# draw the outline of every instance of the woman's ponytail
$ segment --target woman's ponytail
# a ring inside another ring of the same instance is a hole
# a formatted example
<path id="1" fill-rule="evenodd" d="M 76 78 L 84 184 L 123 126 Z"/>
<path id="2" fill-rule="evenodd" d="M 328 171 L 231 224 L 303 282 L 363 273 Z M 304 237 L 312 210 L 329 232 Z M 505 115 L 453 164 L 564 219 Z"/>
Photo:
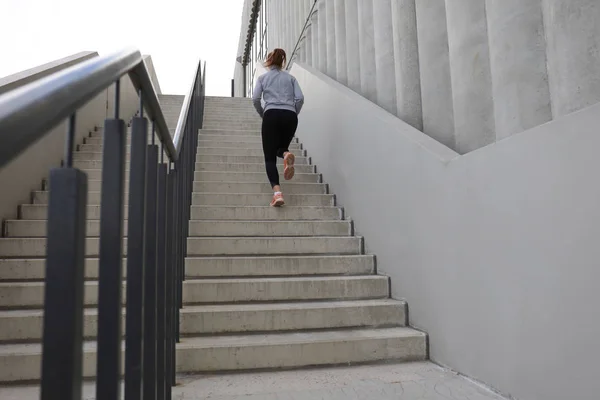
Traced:
<path id="1" fill-rule="evenodd" d="M 286 52 L 282 48 L 277 48 L 268 54 L 267 59 L 265 63 L 265 67 L 269 68 L 273 66 L 279 69 L 283 69 L 287 60 Z"/>

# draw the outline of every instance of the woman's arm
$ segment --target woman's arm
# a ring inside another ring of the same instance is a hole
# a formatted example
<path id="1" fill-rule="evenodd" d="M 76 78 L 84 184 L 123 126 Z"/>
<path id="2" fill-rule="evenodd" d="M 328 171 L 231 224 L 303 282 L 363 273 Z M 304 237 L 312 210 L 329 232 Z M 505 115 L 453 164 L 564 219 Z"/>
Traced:
<path id="1" fill-rule="evenodd" d="M 294 99 L 296 111 L 297 114 L 299 114 L 303 106 L 304 102 L 304 96 L 302 91 L 296 79 L 294 77 L 293 79 L 294 95 Z"/>
<path id="2" fill-rule="evenodd" d="M 262 80 L 259 78 L 254 89 L 252 99 L 253 97 L 253 104 L 256 110 L 262 119 L 264 112 L 261 102 L 263 89 L 262 83 Z"/>

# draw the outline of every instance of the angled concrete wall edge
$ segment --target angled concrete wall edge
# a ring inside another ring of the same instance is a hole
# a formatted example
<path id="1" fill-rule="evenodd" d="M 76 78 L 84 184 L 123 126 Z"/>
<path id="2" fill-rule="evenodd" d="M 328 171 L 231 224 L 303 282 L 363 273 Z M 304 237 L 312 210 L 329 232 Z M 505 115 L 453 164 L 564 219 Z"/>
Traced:
<path id="1" fill-rule="evenodd" d="M 298 136 L 349 217 L 355 221 L 357 232 L 366 238 L 367 251 L 377 255 L 379 273 L 391 276 L 393 297 L 407 300 L 410 310 L 410 324 L 428 332 L 432 360 L 520 400 L 595 400 L 600 389 L 596 361 L 600 356 L 597 339 L 600 334 L 600 321 L 592 316 L 597 313 L 597 284 L 600 280 L 598 237 L 600 233 L 600 187 L 598 181 L 600 138 L 596 128 L 600 123 L 600 105 L 595 105 L 446 162 L 414 139 L 417 131 L 405 124 L 393 123 L 373 104 L 312 69 L 296 64 L 292 70 L 307 97 L 300 118 Z"/>
<path id="2" fill-rule="evenodd" d="M 49 62 L 45 64 L 28 69 L 5 77 L 0 79 L 0 94 L 7 92 L 39 79 L 87 60 L 94 57 L 98 56 L 98 52 L 87 51 L 83 51 L 67 57 Z"/>
<path id="3" fill-rule="evenodd" d="M 162 94 L 162 93 L 159 81 L 156 72 L 151 55 L 143 55 L 143 59 L 147 69 L 150 75 L 155 90 L 158 95 Z"/>

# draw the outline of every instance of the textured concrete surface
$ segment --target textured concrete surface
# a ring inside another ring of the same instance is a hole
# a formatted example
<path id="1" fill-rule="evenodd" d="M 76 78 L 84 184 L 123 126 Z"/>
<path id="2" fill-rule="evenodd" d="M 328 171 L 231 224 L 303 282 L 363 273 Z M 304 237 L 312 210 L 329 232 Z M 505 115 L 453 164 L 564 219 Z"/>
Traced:
<path id="1" fill-rule="evenodd" d="M 597 217 L 600 187 L 596 185 L 600 143 L 600 104 L 513 136 L 465 156 L 457 157 L 427 136 L 387 114 L 367 100 L 315 71 L 296 66 L 293 71 L 311 102 L 306 103 L 299 135 L 346 212 L 355 222 L 356 230 L 366 238 L 366 250 L 377 255 L 378 272 L 391 276 L 393 297 L 409 300 L 411 324 L 429 332 L 432 358 L 521 400 L 597 400 L 600 387 L 598 372 L 600 321 L 590 316 L 597 314 L 597 283 L 600 279 L 598 238 L 600 230 Z M 373 198 L 382 198 L 395 208 L 372 206 Z M 568 315 L 568 326 L 559 328 L 562 315 Z M 365 147 L 372 162 L 365 159 Z M 358 164 L 346 160 L 365 160 Z"/>
<path id="2" fill-rule="evenodd" d="M 416 13 L 418 42 L 419 66 L 423 120 L 423 130 L 426 134 L 452 149 L 455 149 L 454 124 L 454 118 L 448 42 L 448 35 L 446 19 L 446 6 L 444 0 L 432 0 L 430 1 L 415 1 Z"/>
<path id="3" fill-rule="evenodd" d="M 347 63 L 348 87 L 358 93 L 361 93 L 361 75 L 360 52 L 358 44 L 359 42 L 359 36 L 358 0 L 344 0 L 345 8 L 346 41 Z"/>
<path id="4" fill-rule="evenodd" d="M 178 400 L 374 400 L 501 400 L 505 399 L 489 390 L 451 372 L 430 363 L 414 363 L 399 365 L 378 365 L 332 368 L 324 368 L 304 370 L 223 375 L 187 376 L 179 375 L 178 386 L 173 389 L 173 399 Z M 39 400 L 39 389 L 33 385 L 8 388 L 0 388 L 0 398 L 4 400 Z M 86 382 L 83 392 L 83 400 L 95 400 L 95 384 Z"/>
<path id="5" fill-rule="evenodd" d="M 357 0 L 358 8 L 358 24 L 359 40 L 360 70 L 361 94 L 368 99 L 374 102 L 377 102 L 377 89 L 375 61 L 375 48 L 374 31 L 373 8 L 373 0 Z"/>
<path id="6" fill-rule="evenodd" d="M 385 365 L 346 367 L 330 369 L 316 369 L 300 371 L 290 371 L 222 376 L 218 377 L 180 377 L 180 386 L 174 389 L 174 399 L 188 400 L 197 399 L 224 400 L 445 400 L 501 400 L 501 397 L 463 378 L 430 363 L 415 363 L 402 365 Z"/>
<path id="7" fill-rule="evenodd" d="M 600 101 L 600 43 L 600 2 L 596 0 L 543 0 L 544 22 L 547 45 L 547 55 L 552 106 L 554 118 L 565 115 L 596 103 Z"/>
<path id="8" fill-rule="evenodd" d="M 496 139 L 499 140 L 552 120 L 552 113 L 546 61 L 546 41 L 544 35 L 542 4 L 537 0 L 487 0 L 486 5 L 494 102 L 496 131 Z"/>
<path id="9" fill-rule="evenodd" d="M 391 0 L 378 0 L 373 3 L 373 18 L 375 53 L 376 87 L 377 95 L 377 104 L 389 112 L 395 115 L 397 113 L 396 92 L 395 62 L 394 57 L 394 34 L 392 24 L 392 11 Z"/>
<path id="10" fill-rule="evenodd" d="M 418 129 L 423 130 L 421 87 L 419 65 L 419 55 L 417 30 L 416 7 L 415 0 L 392 0 L 391 7 L 394 49 L 393 53 L 396 83 L 396 92 L 397 114 L 399 118 Z"/>
<path id="11" fill-rule="evenodd" d="M 319 33 L 318 36 L 318 49 L 319 53 L 318 62 L 318 68 L 322 73 L 327 73 L 327 65 L 328 61 L 327 59 L 328 55 L 327 50 L 327 24 L 326 5 L 324 1 L 320 1 L 317 5 L 318 11 L 318 21 L 317 25 Z"/>
<path id="12" fill-rule="evenodd" d="M 326 26 L 327 69 L 326 70 L 328 75 L 336 80 L 337 78 L 336 33 L 336 21 L 335 0 L 321 0 L 325 2 L 325 12 L 327 21 Z"/>
<path id="13" fill-rule="evenodd" d="M 466 0 L 460 1 L 446 0 L 446 7 L 450 65 L 454 113 L 455 135 L 456 144 L 454 149 L 459 153 L 464 154 L 494 142 L 496 138 L 495 133 L 494 111 L 486 14 L 485 2 L 480 0 Z"/>
<path id="14" fill-rule="evenodd" d="M 334 9 L 335 17 L 335 47 L 336 69 L 336 76 L 338 81 L 343 84 L 348 84 L 348 60 L 346 26 L 346 12 L 345 5 L 347 0 L 335 0 L 335 5 Z"/>

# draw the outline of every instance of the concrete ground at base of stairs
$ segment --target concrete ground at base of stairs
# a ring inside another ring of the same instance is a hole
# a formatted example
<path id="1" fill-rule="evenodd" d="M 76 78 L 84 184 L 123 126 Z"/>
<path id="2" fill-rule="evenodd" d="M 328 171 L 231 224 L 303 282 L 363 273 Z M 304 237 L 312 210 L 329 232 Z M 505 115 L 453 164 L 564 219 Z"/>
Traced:
<path id="1" fill-rule="evenodd" d="M 386 364 L 270 372 L 238 373 L 215 375 L 189 376 L 183 375 L 178 377 L 178 386 L 173 389 L 173 399 L 184 400 L 382 400 L 504 400 L 504 398 L 466 379 L 426 361 L 426 363 Z M 0 388 L 0 400 L 39 400 L 39 391 L 37 387 Z M 94 400 L 94 383 L 86 383 L 82 399 L 87 400 Z"/>

